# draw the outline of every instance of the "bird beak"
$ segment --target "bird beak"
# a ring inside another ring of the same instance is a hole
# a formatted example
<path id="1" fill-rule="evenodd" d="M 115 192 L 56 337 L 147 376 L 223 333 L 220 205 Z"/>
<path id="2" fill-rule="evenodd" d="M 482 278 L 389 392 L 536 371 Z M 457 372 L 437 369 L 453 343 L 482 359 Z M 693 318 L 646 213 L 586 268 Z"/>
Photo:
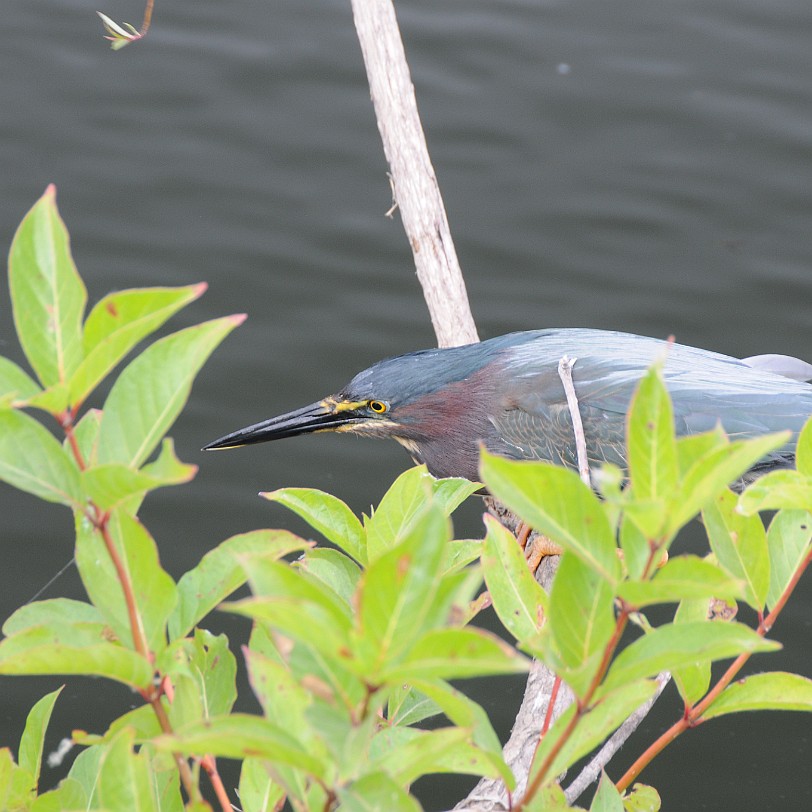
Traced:
<path id="1" fill-rule="evenodd" d="M 362 421 L 366 419 L 355 410 L 363 404 L 353 404 L 326 399 L 302 408 L 232 432 L 204 446 L 203 450 L 215 450 L 226 449 L 291 437 L 313 432 L 338 430 L 341 426 Z"/>

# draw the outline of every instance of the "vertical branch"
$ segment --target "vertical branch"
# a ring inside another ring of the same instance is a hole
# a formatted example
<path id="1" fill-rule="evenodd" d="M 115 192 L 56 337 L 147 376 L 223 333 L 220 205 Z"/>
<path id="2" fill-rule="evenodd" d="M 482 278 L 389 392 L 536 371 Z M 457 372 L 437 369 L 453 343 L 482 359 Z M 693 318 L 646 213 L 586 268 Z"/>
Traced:
<path id="1" fill-rule="evenodd" d="M 479 341 L 468 299 L 464 281 L 455 250 L 441 194 L 429 155 L 392 0 L 352 0 L 353 14 L 366 68 L 373 103 L 386 157 L 389 164 L 394 194 L 413 253 L 418 277 L 425 297 L 439 346 L 452 346 Z"/>

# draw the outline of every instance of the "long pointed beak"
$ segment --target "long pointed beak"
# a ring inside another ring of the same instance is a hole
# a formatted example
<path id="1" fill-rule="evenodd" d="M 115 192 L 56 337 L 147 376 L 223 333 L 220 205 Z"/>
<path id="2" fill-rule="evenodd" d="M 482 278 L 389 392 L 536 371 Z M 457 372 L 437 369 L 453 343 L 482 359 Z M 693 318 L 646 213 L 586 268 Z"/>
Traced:
<path id="1" fill-rule="evenodd" d="M 341 426 L 363 420 L 354 410 L 337 411 L 331 408 L 324 400 L 288 413 L 241 429 L 224 436 L 204 446 L 203 450 L 213 450 L 226 449 L 291 437 L 313 432 L 335 430 Z"/>

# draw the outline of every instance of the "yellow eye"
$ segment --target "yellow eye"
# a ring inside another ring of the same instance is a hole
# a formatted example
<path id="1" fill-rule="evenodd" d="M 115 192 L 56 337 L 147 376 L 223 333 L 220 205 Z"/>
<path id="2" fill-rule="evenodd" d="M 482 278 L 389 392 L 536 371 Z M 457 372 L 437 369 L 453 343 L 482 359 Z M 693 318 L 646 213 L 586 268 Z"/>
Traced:
<path id="1" fill-rule="evenodd" d="M 389 404 L 384 401 L 377 400 L 373 400 L 368 403 L 370 409 L 377 414 L 383 414 L 389 410 Z"/>

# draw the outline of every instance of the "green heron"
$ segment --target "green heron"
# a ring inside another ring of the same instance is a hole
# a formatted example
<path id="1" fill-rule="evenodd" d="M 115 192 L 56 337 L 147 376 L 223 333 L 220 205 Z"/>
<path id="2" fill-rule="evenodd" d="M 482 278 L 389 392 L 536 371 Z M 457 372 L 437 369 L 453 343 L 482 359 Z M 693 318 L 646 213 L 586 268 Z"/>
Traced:
<path id="1" fill-rule="evenodd" d="M 637 383 L 654 360 L 664 359 L 664 378 L 672 399 L 677 433 L 683 435 L 707 431 L 719 423 L 731 437 L 747 437 L 790 428 L 793 440 L 761 462 L 753 472 L 792 465 L 797 434 L 812 411 L 812 366 L 791 357 L 770 355 L 740 360 L 713 352 L 631 334 L 585 329 L 549 329 L 514 333 L 470 345 L 414 352 L 380 361 L 354 377 L 341 391 L 303 408 L 235 431 L 207 445 L 205 450 L 224 449 L 316 432 L 332 431 L 395 439 L 435 476 L 477 479 L 479 445 L 506 458 L 551 461 L 577 468 L 573 427 L 557 365 L 562 356 L 576 357 L 573 376 L 591 466 L 606 461 L 624 466 L 625 415 Z"/>

